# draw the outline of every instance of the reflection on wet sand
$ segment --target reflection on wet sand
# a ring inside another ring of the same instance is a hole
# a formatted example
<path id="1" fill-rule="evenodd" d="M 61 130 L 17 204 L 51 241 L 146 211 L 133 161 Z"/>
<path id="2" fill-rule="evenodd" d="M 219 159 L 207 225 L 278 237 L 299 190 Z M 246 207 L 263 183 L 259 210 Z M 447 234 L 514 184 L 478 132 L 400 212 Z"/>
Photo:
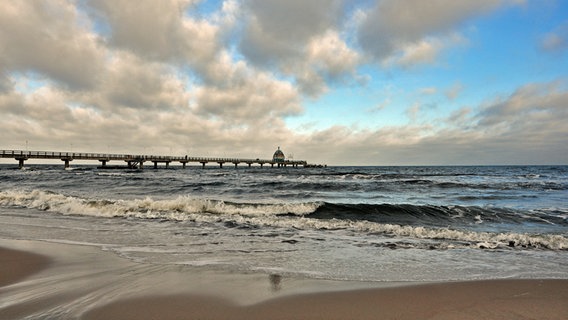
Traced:
<path id="1" fill-rule="evenodd" d="M 281 286 L 282 276 L 278 274 L 270 274 L 269 276 L 269 280 L 271 285 L 272 292 L 273 290 L 275 292 L 281 290 Z"/>

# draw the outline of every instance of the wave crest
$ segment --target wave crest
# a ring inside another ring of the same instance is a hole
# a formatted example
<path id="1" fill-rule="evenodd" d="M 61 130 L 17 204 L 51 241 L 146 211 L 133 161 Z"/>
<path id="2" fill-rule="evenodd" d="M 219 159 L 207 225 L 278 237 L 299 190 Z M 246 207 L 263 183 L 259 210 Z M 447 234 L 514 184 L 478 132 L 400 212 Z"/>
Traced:
<path id="1" fill-rule="evenodd" d="M 250 216 L 291 215 L 306 215 L 311 213 L 324 203 L 319 202 L 268 204 L 236 203 L 207 199 L 198 199 L 187 196 L 179 196 L 174 199 L 155 200 L 149 197 L 143 199 L 119 200 L 104 199 L 91 200 L 39 190 L 26 191 L 20 190 L 7 190 L 0 192 L 0 205 L 7 206 L 17 206 L 42 210 L 57 212 L 64 214 L 72 214 L 108 217 L 124 217 L 157 218 L 180 220 L 186 220 L 193 214 L 235 215 Z"/>
<path id="2" fill-rule="evenodd" d="M 431 227 L 374 221 L 363 219 L 358 220 L 345 214 L 346 207 L 342 205 L 340 214 L 336 213 L 324 218 L 321 211 L 330 207 L 338 210 L 337 205 L 320 202 L 261 204 L 228 202 L 206 199 L 197 199 L 186 196 L 180 196 L 174 199 L 155 200 L 150 198 L 126 200 L 98 199 L 87 199 L 39 190 L 26 191 L 22 190 L 0 190 L 0 206 L 15 206 L 61 213 L 102 217 L 112 217 L 154 219 L 161 219 L 177 221 L 193 221 L 214 223 L 223 222 L 232 225 L 264 226 L 305 230 L 344 230 L 369 234 L 380 234 L 403 238 L 426 239 L 443 242 L 445 248 L 463 247 L 490 248 L 522 248 L 564 250 L 568 249 L 568 238 L 559 234 L 528 234 L 509 232 L 498 233 L 456 229 L 445 227 Z M 358 210 L 372 205 L 359 205 Z M 386 205 L 376 205 L 375 209 L 380 208 Z M 395 205 L 387 205 L 391 210 Z"/>

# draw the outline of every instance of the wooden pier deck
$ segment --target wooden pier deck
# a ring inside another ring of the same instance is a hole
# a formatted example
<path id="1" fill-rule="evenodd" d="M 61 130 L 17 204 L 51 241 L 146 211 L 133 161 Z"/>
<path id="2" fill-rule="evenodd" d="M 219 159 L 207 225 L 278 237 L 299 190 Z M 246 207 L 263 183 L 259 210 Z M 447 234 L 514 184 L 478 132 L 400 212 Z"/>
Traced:
<path id="1" fill-rule="evenodd" d="M 237 168 L 239 164 L 246 164 L 249 168 L 256 164 L 260 166 L 269 165 L 272 167 L 314 167 L 303 160 L 292 160 L 276 161 L 272 159 L 258 159 L 209 157 L 177 156 L 135 155 L 131 154 L 114 154 L 92 153 L 63 152 L 45 151 L 2 150 L 0 150 L 0 158 L 9 158 L 17 160 L 20 168 L 24 168 L 24 162 L 31 159 L 48 159 L 46 160 L 58 159 L 64 162 L 65 169 L 69 167 L 71 161 L 80 160 L 85 160 L 98 161 L 102 164 L 98 168 L 119 168 L 142 169 L 145 167 L 144 162 L 152 162 L 154 168 L 158 168 L 158 164 L 164 164 L 167 169 L 172 162 L 180 162 L 184 169 L 188 163 L 200 163 L 204 169 L 208 163 L 217 163 L 221 169 L 224 164 L 232 164 Z M 119 161 L 127 163 L 122 166 L 111 166 L 107 163 L 111 161 Z"/>

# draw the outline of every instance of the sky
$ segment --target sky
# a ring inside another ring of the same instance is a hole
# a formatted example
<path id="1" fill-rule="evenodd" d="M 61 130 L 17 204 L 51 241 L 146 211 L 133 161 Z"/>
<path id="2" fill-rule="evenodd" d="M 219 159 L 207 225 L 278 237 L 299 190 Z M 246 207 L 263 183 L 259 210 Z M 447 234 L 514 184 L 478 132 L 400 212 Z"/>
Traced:
<path id="1" fill-rule="evenodd" d="M 257 158 L 270 158 L 279 146 L 289 158 L 330 165 L 482 165 L 505 164 L 568 164 L 568 1 L 558 0 L 197 0 L 67 0 L 28 1 L 2 0 L 0 14 L 0 149 Z"/>

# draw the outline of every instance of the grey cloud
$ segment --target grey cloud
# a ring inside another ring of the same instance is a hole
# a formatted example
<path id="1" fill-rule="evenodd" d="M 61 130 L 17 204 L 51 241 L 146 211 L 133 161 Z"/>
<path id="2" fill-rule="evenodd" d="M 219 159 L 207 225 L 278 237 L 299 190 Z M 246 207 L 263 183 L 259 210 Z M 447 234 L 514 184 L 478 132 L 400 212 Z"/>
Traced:
<path id="1" fill-rule="evenodd" d="M 354 78 L 354 84 L 362 78 L 356 75 L 355 69 L 361 61 L 358 53 L 348 47 L 337 31 L 340 27 L 342 0 L 292 1 L 272 0 L 268 1 L 250 0 L 245 3 L 245 22 L 244 31 L 239 45 L 239 49 L 251 64 L 261 68 L 273 70 L 295 78 L 296 82 L 303 94 L 314 97 L 326 91 L 328 83 L 340 81 L 349 78 Z"/>
<path id="2" fill-rule="evenodd" d="M 88 2 L 93 9 L 93 17 L 109 25 L 110 33 L 108 41 L 112 47 L 127 50 L 142 58 L 181 65 L 188 65 L 205 81 L 214 81 L 209 74 L 209 66 L 221 50 L 221 40 L 219 32 L 219 27 L 205 20 L 195 20 L 185 15 L 185 11 L 192 6 L 192 0 L 172 0 L 156 1 L 148 0 L 138 1 L 134 4 L 127 0 L 102 0 Z"/>
<path id="3" fill-rule="evenodd" d="M 292 56 L 297 56 L 302 54 L 303 49 L 312 38 L 336 26 L 340 16 L 340 0 L 315 0 L 311 1 L 295 0 L 250 0 L 245 3 L 246 11 L 249 15 L 249 21 L 240 44 L 240 50 L 254 64 L 266 65 L 272 63 L 277 63 Z"/>
<path id="4" fill-rule="evenodd" d="M 463 130 L 463 128 L 467 128 L 468 125 L 471 120 L 472 109 L 468 107 L 464 107 L 459 109 L 452 112 L 446 120 L 447 123 L 451 126 L 460 126 Z"/>
<path id="5" fill-rule="evenodd" d="M 135 5 L 129 1 L 101 0 L 103 1 L 90 1 L 89 5 L 98 10 L 98 17 L 106 20 L 111 32 L 109 41 L 112 45 L 132 50 L 139 55 L 157 59 L 167 59 L 173 56 L 183 56 L 183 48 L 179 47 L 181 38 L 180 30 L 182 24 L 181 19 L 185 4 L 181 1 L 137 1 Z"/>
<path id="6" fill-rule="evenodd" d="M 488 127 L 503 124 L 511 125 L 516 124 L 526 124 L 533 120 L 540 121 L 545 120 L 550 121 L 568 116 L 568 111 L 565 106 L 568 105 L 568 91 L 564 90 L 560 82 L 553 82 L 551 83 L 536 83 L 526 85 L 518 89 L 510 96 L 505 99 L 498 100 L 484 107 L 478 114 L 479 122 L 480 126 Z"/>
<path id="7" fill-rule="evenodd" d="M 7 75 L 0 72 L 0 94 L 7 93 L 11 91 L 13 87 L 13 81 L 11 81 Z M 0 70 L 4 69 L 1 66 L 0 65 Z"/>
<path id="8" fill-rule="evenodd" d="M 390 0 L 377 0 L 376 5 L 366 14 L 361 22 L 358 32 L 358 40 L 361 47 L 376 60 L 381 61 L 402 50 L 409 45 L 415 45 L 428 36 L 444 35 L 469 18 L 490 11 L 506 1 L 494 0 L 466 1 L 438 0 L 427 1 L 417 0 L 400 1 Z"/>
<path id="9" fill-rule="evenodd" d="M 197 98 L 198 112 L 205 115 L 211 115 L 220 117 L 229 123 L 244 124 L 256 123 L 267 118 L 279 117 L 296 114 L 302 111 L 298 93 L 295 88 L 285 82 L 278 81 L 264 74 L 260 74 L 253 77 L 242 79 L 239 85 L 228 88 L 220 88 L 211 86 L 201 87 L 197 94 Z"/>
<path id="10" fill-rule="evenodd" d="M 104 52 L 98 43 L 96 37 L 77 22 L 80 14 L 73 5 L 63 1 L 14 1 L 4 3 L 0 15 L 0 45 L 2 52 L 0 59 L 0 65 L 9 72 L 36 72 L 44 75 L 72 89 L 83 89 L 93 87 L 96 83 L 98 74 L 103 62 Z"/>
<path id="11" fill-rule="evenodd" d="M 8 141 L 24 137 L 35 138 L 33 139 L 51 138 L 58 139 L 60 133 L 65 131 L 71 127 L 75 130 L 81 130 L 74 127 L 75 123 L 69 109 L 65 105 L 65 97 L 55 89 L 49 89 L 45 88 L 26 96 L 15 92 L 11 92 L 0 96 L 0 109 L 2 112 L 2 117 L 0 121 L 1 126 L 10 133 Z"/>
<path id="12" fill-rule="evenodd" d="M 14 117 L 16 120 L 19 116 L 27 114 L 24 106 L 25 104 L 25 97 L 19 94 L 14 91 L 7 91 L 3 93 L 0 91 L 0 110 L 2 114 L 2 118 L 5 120 L 9 117 Z M 21 121 L 20 119 L 15 121 Z"/>
<path id="13" fill-rule="evenodd" d="M 181 81 L 173 76 L 171 70 L 165 65 L 157 63 L 144 62 L 135 56 L 126 53 L 117 54 L 110 64 L 104 80 L 97 92 L 96 97 L 104 99 L 99 105 L 111 110 L 117 107 L 124 107 L 138 109 L 154 109 L 164 111 L 181 109 L 189 107 L 189 98 Z"/>

